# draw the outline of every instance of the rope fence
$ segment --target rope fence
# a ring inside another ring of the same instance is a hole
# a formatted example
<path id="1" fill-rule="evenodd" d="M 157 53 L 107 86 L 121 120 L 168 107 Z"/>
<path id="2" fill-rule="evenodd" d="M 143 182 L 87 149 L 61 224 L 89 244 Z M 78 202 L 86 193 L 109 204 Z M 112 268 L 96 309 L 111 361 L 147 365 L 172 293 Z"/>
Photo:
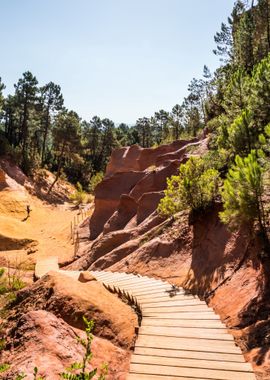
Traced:
<path id="1" fill-rule="evenodd" d="M 91 216 L 92 212 L 92 206 L 91 208 L 85 209 L 80 209 L 77 215 L 75 217 L 74 215 L 73 221 L 70 222 L 70 238 L 72 241 L 73 246 L 74 244 L 74 256 L 75 258 L 77 251 L 78 253 L 80 239 L 79 238 L 79 233 L 78 228 L 80 224 L 90 216 Z"/>

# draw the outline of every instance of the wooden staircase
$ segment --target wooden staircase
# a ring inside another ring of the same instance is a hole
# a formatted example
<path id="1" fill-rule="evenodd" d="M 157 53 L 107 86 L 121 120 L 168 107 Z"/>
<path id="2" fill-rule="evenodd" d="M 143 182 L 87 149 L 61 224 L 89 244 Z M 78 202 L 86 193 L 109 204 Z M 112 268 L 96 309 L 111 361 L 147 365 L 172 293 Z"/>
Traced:
<path id="1" fill-rule="evenodd" d="M 131 360 L 130 372 L 126 380 L 207 380 L 211 379 L 222 380 L 255 380 L 255 376 L 249 363 L 246 363 L 240 349 L 236 346 L 233 338 L 213 310 L 197 297 L 185 293 L 184 289 L 178 289 L 165 282 L 151 278 L 132 274 L 105 272 L 91 271 L 97 280 L 107 285 L 115 286 L 136 298 L 142 310 L 143 317 L 135 347 Z M 77 279 L 80 272 L 60 271 Z"/>

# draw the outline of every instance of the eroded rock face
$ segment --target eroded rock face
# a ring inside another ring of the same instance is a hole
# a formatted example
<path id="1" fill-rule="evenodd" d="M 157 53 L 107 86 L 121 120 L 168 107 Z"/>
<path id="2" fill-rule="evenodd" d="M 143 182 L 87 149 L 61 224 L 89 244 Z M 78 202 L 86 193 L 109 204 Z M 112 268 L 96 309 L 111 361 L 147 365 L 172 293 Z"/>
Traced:
<path id="1" fill-rule="evenodd" d="M 112 154 L 109 162 L 106 169 L 106 177 L 116 173 L 119 172 L 140 171 L 140 166 L 138 160 L 140 156 L 140 154 L 143 149 L 137 145 L 133 145 L 133 146 L 121 148 L 119 149 L 115 149 Z"/>
<path id="2" fill-rule="evenodd" d="M 123 194 L 129 194 L 138 181 L 144 177 L 145 173 L 141 172 L 121 172 L 114 175 L 110 177 L 105 178 L 97 187 L 95 191 L 95 209 L 90 221 L 90 239 L 93 240 L 98 237 L 103 230 L 105 224 L 117 209 L 120 203 L 120 199 Z"/>
<path id="3" fill-rule="evenodd" d="M 185 162 L 188 158 L 187 151 L 189 147 L 196 146 L 200 147 L 207 139 L 201 141 L 197 139 L 187 141 L 176 141 L 170 144 L 160 146 L 156 148 L 142 148 L 135 145 L 130 147 L 117 149 L 113 152 L 111 158 L 107 167 L 105 179 L 97 186 L 95 193 L 95 209 L 93 215 L 90 220 L 90 239 L 94 241 L 102 232 L 105 233 L 125 228 L 135 215 L 139 213 L 136 221 L 137 225 L 139 224 L 155 210 L 157 205 L 157 197 L 156 193 L 161 192 L 166 188 L 166 182 L 167 178 L 178 172 L 180 164 Z M 153 197 L 149 196 L 147 200 L 147 207 L 148 211 L 142 213 L 142 208 L 137 205 L 138 202 L 146 202 L 146 193 L 153 193 Z"/>
<path id="4" fill-rule="evenodd" d="M 7 347 L 1 354 L 1 363 L 10 363 L 10 367 L 8 371 L 0 375 L 0 379 L 10 380 L 14 380 L 18 374 L 24 373 L 29 380 L 33 380 L 33 370 L 36 365 L 39 376 L 44 376 L 48 379 L 53 380 L 59 380 L 61 372 L 66 372 L 66 368 L 75 362 L 81 362 L 84 354 L 84 350 L 77 340 L 78 336 L 85 338 L 85 334 L 81 331 L 75 329 L 70 326 L 60 318 L 49 312 L 44 310 L 38 310 L 36 311 L 30 311 L 20 317 L 16 326 L 9 331 L 7 339 Z M 113 379 L 124 380 L 128 371 L 129 352 L 122 349 L 103 339 L 95 337 L 92 344 L 93 359 L 88 369 L 99 368 L 105 362 L 109 363 L 109 370 L 108 379 L 113 380 Z"/>
<path id="5" fill-rule="evenodd" d="M 118 297 L 106 290 L 102 284 L 96 281 L 88 281 L 82 282 L 57 272 L 49 272 L 48 274 L 34 284 L 34 285 L 19 292 L 16 303 L 15 314 L 13 318 L 17 319 L 22 315 L 30 311 L 44 309 L 63 319 L 67 323 L 71 326 L 83 330 L 85 326 L 82 317 L 84 316 L 95 321 L 95 327 L 93 331 L 95 335 L 109 340 L 119 346 L 128 349 L 133 346 L 135 335 L 135 328 L 137 325 L 137 317 L 130 307 L 119 300 Z"/>
<path id="6" fill-rule="evenodd" d="M 137 203 L 134 198 L 133 198 L 128 195 L 121 195 L 119 205 L 117 209 L 111 217 L 104 226 L 103 231 L 104 234 L 114 231 L 124 229 L 128 222 L 136 215 L 138 206 Z"/>

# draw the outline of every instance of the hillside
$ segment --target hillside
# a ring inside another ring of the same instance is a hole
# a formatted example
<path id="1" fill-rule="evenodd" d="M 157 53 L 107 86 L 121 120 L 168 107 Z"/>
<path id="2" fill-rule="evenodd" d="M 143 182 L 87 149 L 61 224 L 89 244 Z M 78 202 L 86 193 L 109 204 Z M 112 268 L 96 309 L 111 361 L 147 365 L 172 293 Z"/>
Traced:
<path id="1" fill-rule="evenodd" d="M 0 184 L 0 258 L 1 266 L 14 265 L 21 265 L 27 269 L 33 268 L 37 258 L 57 255 L 60 263 L 64 263 L 72 259 L 74 252 L 71 240 L 70 224 L 78 214 L 78 210 L 68 203 L 68 196 L 75 190 L 72 186 L 64 182 L 60 182 L 48 199 L 46 195 L 46 190 L 53 179 L 53 175 L 47 171 L 40 179 L 36 178 L 30 179 L 15 165 L 3 158 L 0 162 L 0 173 L 1 175 Z M 30 205 L 30 215 L 27 219 L 27 206 Z"/>

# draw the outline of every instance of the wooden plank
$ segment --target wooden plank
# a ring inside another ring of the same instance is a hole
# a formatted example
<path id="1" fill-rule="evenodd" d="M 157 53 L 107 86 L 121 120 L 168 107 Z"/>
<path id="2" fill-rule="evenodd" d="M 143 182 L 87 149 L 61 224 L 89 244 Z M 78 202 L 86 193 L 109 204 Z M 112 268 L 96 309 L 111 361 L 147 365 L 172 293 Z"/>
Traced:
<path id="1" fill-rule="evenodd" d="M 150 326 L 141 326 L 138 334 L 154 335 L 172 337 L 200 338 L 214 339 L 230 341 L 234 342 L 233 337 L 226 332 L 226 330 L 216 329 L 189 328 L 170 327 Z"/>
<path id="2" fill-rule="evenodd" d="M 184 376 L 199 379 L 203 377 L 207 379 L 222 380 L 255 380 L 254 374 L 250 373 L 235 371 L 209 370 L 211 369 L 193 368 L 193 369 L 182 367 L 182 368 L 162 365 L 133 364 L 130 364 L 130 372 L 140 374 L 162 375 L 177 376 Z"/>
<path id="3" fill-rule="evenodd" d="M 219 361 L 203 360 L 183 358 L 171 358 L 163 357 L 162 360 L 159 356 L 139 355 L 134 354 L 131 359 L 131 363 L 138 364 L 153 364 L 160 365 L 161 362 L 162 365 L 179 367 L 196 368 L 215 369 L 220 370 L 224 370 L 245 372 L 249 372 L 253 373 L 250 363 L 229 362 L 225 361 Z"/>
<path id="4" fill-rule="evenodd" d="M 126 380 L 190 380 L 193 378 L 189 377 L 177 376 L 178 377 L 172 376 L 159 376 L 155 375 L 130 373 L 130 374 L 127 375 Z M 201 378 L 200 380 L 208 380 L 210 379 L 205 379 Z"/>
<path id="5" fill-rule="evenodd" d="M 144 326 L 158 326 L 181 327 L 190 327 L 199 328 L 216 329 L 226 330 L 226 326 L 222 324 L 219 320 L 207 320 L 181 319 L 177 319 L 147 318 L 143 318 L 142 321 L 141 325 Z"/>
<path id="6" fill-rule="evenodd" d="M 188 299 L 183 299 L 181 300 L 168 300 L 160 302 L 157 302 L 155 303 L 147 301 L 148 302 L 142 301 L 141 300 L 141 304 L 148 308 L 159 308 L 163 306 L 167 307 L 176 306 L 188 306 L 199 305 L 208 306 L 203 302 L 198 300 Z"/>
<path id="7" fill-rule="evenodd" d="M 160 296 L 155 296 L 154 298 L 152 294 L 148 295 L 149 294 L 138 296 L 138 298 L 143 302 L 156 303 L 168 301 L 174 301 L 187 300 L 191 300 L 203 302 L 205 301 L 200 301 L 200 299 L 191 295 L 187 295 L 179 293 L 173 297 L 171 297 L 167 294 L 169 293 L 165 293 Z"/>
<path id="8" fill-rule="evenodd" d="M 169 285 L 159 280 L 152 280 L 148 278 L 140 278 L 132 277 L 134 278 L 130 278 L 116 279 L 115 280 L 119 285 L 134 284 L 149 284 L 149 283 L 154 285 L 157 284 L 164 284 Z"/>
<path id="9" fill-rule="evenodd" d="M 143 307 L 143 312 L 148 313 L 152 313 L 152 312 L 156 313 L 157 312 L 162 316 L 163 313 L 172 313 L 191 312 L 210 312 L 214 314 L 212 310 L 210 309 L 205 305 L 191 305 L 187 306 L 175 306 L 165 307 L 163 306 L 158 308 L 148 307 Z"/>
<path id="10" fill-rule="evenodd" d="M 160 283 L 156 284 L 151 282 L 143 281 L 139 282 L 139 281 L 130 280 L 125 283 L 121 283 L 117 281 L 113 280 L 109 280 L 111 281 L 102 281 L 103 283 L 110 284 L 114 286 L 118 287 L 122 289 L 127 289 L 127 288 L 132 290 L 133 289 L 135 290 L 144 288 L 147 289 L 158 289 L 163 288 L 168 286 L 165 284 Z"/>
<path id="11" fill-rule="evenodd" d="M 145 347 L 157 347 L 161 348 L 187 350 L 195 351 L 199 351 L 227 353 L 240 354 L 241 352 L 239 348 L 235 346 L 233 342 L 226 341 L 220 340 L 200 339 L 192 338 L 179 338 L 147 335 L 139 334 L 138 338 L 136 342 L 136 346 Z"/>
<path id="12" fill-rule="evenodd" d="M 89 273 L 91 273 L 95 276 L 101 279 L 106 279 L 111 278 L 109 279 L 116 278 L 114 279 L 121 278 L 128 278 L 127 274 L 123 273 L 119 273 L 105 272 L 96 272 L 92 271 Z"/>
<path id="13" fill-rule="evenodd" d="M 103 282 L 108 283 L 117 286 L 122 288 L 120 289 L 131 289 L 135 291 L 141 291 L 148 290 L 149 292 L 154 289 L 155 290 L 169 289 L 167 284 L 160 284 L 144 283 L 140 284 L 140 283 L 129 284 L 123 285 L 119 285 L 117 281 L 105 281 Z"/>
<path id="14" fill-rule="evenodd" d="M 126 380 L 192 380 L 192 378 L 190 377 L 176 376 L 178 377 L 172 376 L 158 376 L 156 375 L 142 374 L 131 373 L 127 375 Z M 205 379 L 201 378 L 200 380 L 208 380 L 210 379 Z"/>
<path id="15" fill-rule="evenodd" d="M 211 311 L 207 312 L 194 312 L 196 313 L 189 312 L 171 313 L 167 311 L 167 313 L 162 313 L 162 319 L 189 319 L 202 320 L 200 319 L 207 320 L 219 320 L 219 317 L 212 312 Z M 157 312 L 143 312 L 143 317 L 160 318 L 161 318 L 161 313 Z"/>
<path id="16" fill-rule="evenodd" d="M 126 275 L 121 275 L 115 276 L 112 274 L 101 275 L 95 274 L 93 272 L 93 275 L 101 281 L 113 280 L 117 281 L 118 278 L 119 280 L 125 278 L 127 278 Z"/>
<path id="17" fill-rule="evenodd" d="M 166 357 L 188 359 L 197 359 L 211 361 L 221 361 L 232 362 L 245 363 L 243 355 L 239 353 L 235 354 L 221 353 L 212 352 L 198 351 L 190 351 L 183 349 L 184 350 L 177 349 L 175 350 L 171 349 L 153 348 L 145 347 L 141 347 L 135 346 L 135 354 L 155 356 L 159 356 L 162 363 L 163 358 Z"/>
<path id="18" fill-rule="evenodd" d="M 143 295 L 150 295 L 159 294 L 159 296 L 166 294 L 169 294 L 172 288 L 168 285 L 168 287 L 163 289 L 149 289 L 143 290 L 133 291 L 134 295 L 138 296 Z"/>

